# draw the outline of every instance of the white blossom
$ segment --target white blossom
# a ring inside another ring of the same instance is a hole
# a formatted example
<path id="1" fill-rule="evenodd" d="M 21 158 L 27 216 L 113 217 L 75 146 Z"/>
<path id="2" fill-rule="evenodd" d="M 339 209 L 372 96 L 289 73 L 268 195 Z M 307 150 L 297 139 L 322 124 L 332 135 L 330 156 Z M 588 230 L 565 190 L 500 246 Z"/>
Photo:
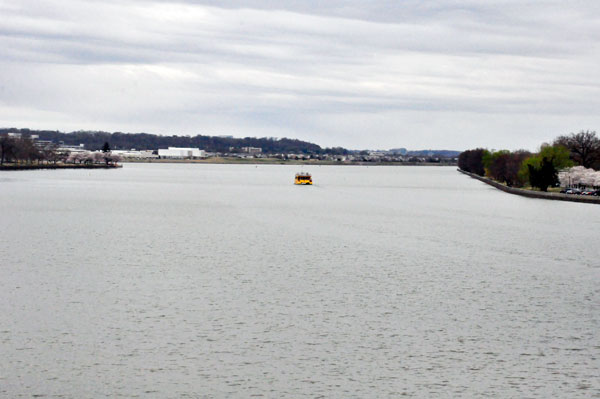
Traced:
<path id="1" fill-rule="evenodd" d="M 567 187 L 572 186 L 580 185 L 589 186 L 600 186 L 600 171 L 595 171 L 595 170 L 586 168 L 582 166 L 576 166 L 560 171 L 558 176 L 561 186 Z"/>

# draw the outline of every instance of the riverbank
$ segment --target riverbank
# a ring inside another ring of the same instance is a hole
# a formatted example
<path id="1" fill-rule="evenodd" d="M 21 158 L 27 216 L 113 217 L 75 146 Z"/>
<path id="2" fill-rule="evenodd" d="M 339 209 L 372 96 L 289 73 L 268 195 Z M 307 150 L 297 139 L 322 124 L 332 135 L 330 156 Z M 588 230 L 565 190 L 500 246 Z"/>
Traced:
<path id="1" fill-rule="evenodd" d="M 531 198 L 576 202 L 600 204 L 600 198 L 598 197 L 564 194 L 560 193 L 544 192 L 511 187 L 505 185 L 485 177 L 480 176 L 476 174 L 457 169 L 459 172 L 481 181 L 507 193 L 519 195 Z"/>
<path id="2" fill-rule="evenodd" d="M 121 162 L 140 163 L 180 163 L 203 164 L 241 164 L 264 165 L 347 165 L 370 166 L 456 166 L 456 163 L 413 162 L 373 162 L 351 161 L 308 160 L 284 160 L 276 158 L 248 158 L 226 157 L 209 157 L 211 158 L 195 159 L 130 159 L 124 160 Z"/>
<path id="3" fill-rule="evenodd" d="M 0 166 L 0 171 L 11 171 L 30 170 L 53 169 L 105 169 L 122 168 L 122 165 L 117 165 L 109 164 L 111 165 L 101 164 L 68 164 L 58 163 L 56 164 L 5 164 Z"/>

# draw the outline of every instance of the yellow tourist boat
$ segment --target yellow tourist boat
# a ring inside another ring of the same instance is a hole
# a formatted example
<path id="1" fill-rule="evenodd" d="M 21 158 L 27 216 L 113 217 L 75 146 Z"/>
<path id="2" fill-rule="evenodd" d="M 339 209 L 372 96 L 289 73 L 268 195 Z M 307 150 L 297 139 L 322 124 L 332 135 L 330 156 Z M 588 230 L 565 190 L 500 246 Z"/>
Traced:
<path id="1" fill-rule="evenodd" d="M 308 173 L 300 172 L 295 175 L 295 177 L 294 184 L 299 185 L 311 185 L 313 184 L 311 175 Z"/>

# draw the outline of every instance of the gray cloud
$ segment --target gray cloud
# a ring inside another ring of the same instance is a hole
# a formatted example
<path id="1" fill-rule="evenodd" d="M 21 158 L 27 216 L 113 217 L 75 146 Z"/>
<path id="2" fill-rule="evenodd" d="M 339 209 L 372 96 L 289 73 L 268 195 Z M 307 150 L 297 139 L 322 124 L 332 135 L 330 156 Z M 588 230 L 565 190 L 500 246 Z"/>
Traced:
<path id="1" fill-rule="evenodd" d="M 530 4 L 509 0 L 495 2 L 465 1 L 342 2 L 255 1 L 227 2 L 227 7 L 216 1 L 161 2 L 137 1 L 102 2 L 58 1 L 38 2 L 27 0 L 16 2 L 0 1 L 0 120 L 3 126 L 61 129 L 97 129 L 188 134 L 221 134 L 298 137 L 329 146 L 340 145 L 355 148 L 422 147 L 468 148 L 476 145 L 534 149 L 539 143 L 566 132 L 598 127 L 599 55 L 600 31 L 598 6 L 589 2 L 540 1 Z"/>

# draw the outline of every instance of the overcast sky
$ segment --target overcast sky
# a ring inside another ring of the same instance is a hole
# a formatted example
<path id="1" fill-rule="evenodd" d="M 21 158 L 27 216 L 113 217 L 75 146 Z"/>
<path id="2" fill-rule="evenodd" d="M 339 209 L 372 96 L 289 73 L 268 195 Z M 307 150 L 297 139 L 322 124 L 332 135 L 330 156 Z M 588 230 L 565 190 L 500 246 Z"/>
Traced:
<path id="1" fill-rule="evenodd" d="M 101 1 L 37 0 L 0 0 L 0 126 L 60 130 L 97 130 L 170 134 L 292 137 L 312 141 L 323 146 L 380 149 L 406 147 L 410 149 L 525 148 L 532 150 L 559 135 L 584 129 L 600 130 L 600 1 L 562 0 L 462 0 L 381 0 L 319 1 L 313 0 L 187 1 L 105 0 Z"/>

